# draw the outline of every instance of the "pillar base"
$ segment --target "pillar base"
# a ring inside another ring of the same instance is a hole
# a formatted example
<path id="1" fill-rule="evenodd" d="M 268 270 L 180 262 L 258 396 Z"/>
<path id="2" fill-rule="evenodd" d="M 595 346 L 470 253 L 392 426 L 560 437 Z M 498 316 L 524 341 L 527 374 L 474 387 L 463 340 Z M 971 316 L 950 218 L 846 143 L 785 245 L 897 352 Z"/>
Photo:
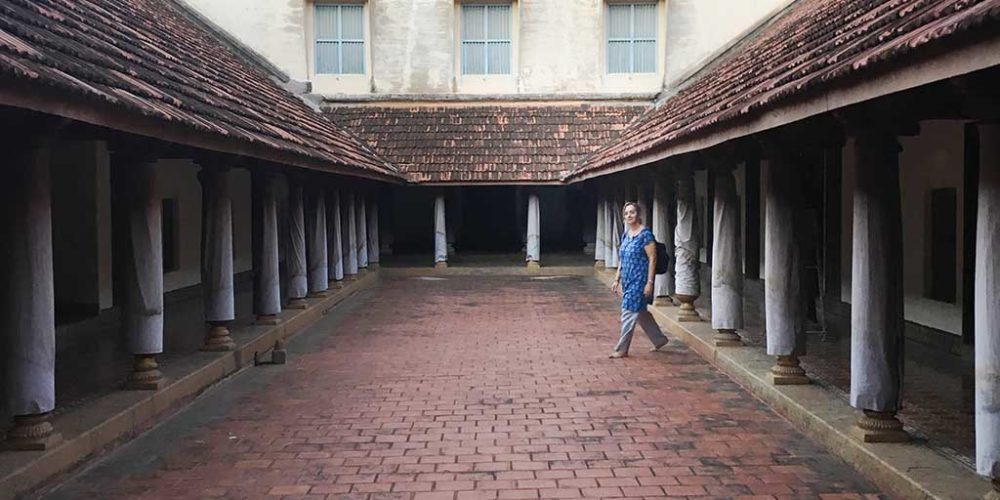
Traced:
<path id="1" fill-rule="evenodd" d="M 285 308 L 287 309 L 305 310 L 308 306 L 304 298 L 291 298 Z"/>
<path id="2" fill-rule="evenodd" d="M 713 337 L 715 347 L 740 347 L 744 345 L 740 336 L 735 329 L 718 329 Z"/>
<path id="3" fill-rule="evenodd" d="M 276 325 L 280 323 L 280 318 L 276 315 L 258 315 L 255 320 L 255 325 Z"/>
<path id="4" fill-rule="evenodd" d="M 537 261 L 527 261 L 527 262 L 526 266 L 528 270 L 539 270 L 540 268 L 540 263 Z"/>
<path id="5" fill-rule="evenodd" d="M 443 269 L 448 267 L 448 265 L 446 261 L 439 261 L 441 262 L 436 262 L 434 266 L 437 269 Z"/>
<path id="6" fill-rule="evenodd" d="M 13 426 L 6 434 L 3 448 L 16 451 L 43 451 L 53 448 L 62 442 L 61 434 L 56 432 L 49 420 L 52 413 L 45 413 L 31 415 L 15 416 Z"/>
<path id="7" fill-rule="evenodd" d="M 307 294 L 307 298 L 316 299 L 320 299 L 328 297 L 329 295 L 327 290 L 323 290 L 319 291 L 311 292 Z"/>
<path id="8" fill-rule="evenodd" d="M 230 351 L 235 349 L 236 345 L 230 334 L 230 331 L 226 325 L 222 323 L 215 323 L 210 326 L 205 343 L 200 350 L 205 351 Z"/>
<path id="9" fill-rule="evenodd" d="M 870 443 L 902 443 L 910 441 L 910 436 L 903 428 L 903 424 L 896 417 L 894 412 L 879 412 L 867 410 L 863 410 L 863 415 L 851 430 L 854 437 L 863 442 Z"/>
<path id="10" fill-rule="evenodd" d="M 133 370 L 125 384 L 126 390 L 158 390 L 162 388 L 166 385 L 167 380 L 160 371 L 154 355 L 150 354 L 136 354 Z"/>
<path id="11" fill-rule="evenodd" d="M 328 290 L 337 289 L 343 288 L 344 284 L 341 280 L 331 280 L 329 281 L 328 282 Z"/>
<path id="12" fill-rule="evenodd" d="M 680 322 L 700 322 L 704 320 L 699 315 L 694 307 L 693 303 L 697 298 L 697 296 L 677 294 L 676 297 L 680 302 L 680 309 L 677 320 Z"/>
<path id="13" fill-rule="evenodd" d="M 674 307 L 675 304 L 672 298 L 668 296 L 660 296 L 654 298 L 653 305 L 659 307 Z"/>
<path id="14" fill-rule="evenodd" d="M 1000 500 L 1000 477 L 996 477 L 991 480 L 993 490 L 984 496 L 984 500 Z"/>
<path id="15" fill-rule="evenodd" d="M 379 269 L 380 265 L 381 264 L 377 263 L 369 262 L 369 270 L 373 270 L 372 271 Z"/>
<path id="16" fill-rule="evenodd" d="M 357 274 L 345 274 L 344 278 L 343 279 L 344 282 L 347 282 L 354 281 L 358 279 Z M 346 286 L 346 283 L 345 284 L 344 286 Z"/>
<path id="17" fill-rule="evenodd" d="M 771 367 L 770 371 L 773 385 L 807 385 L 811 383 L 810 379 L 806 376 L 805 371 L 801 368 L 799 360 L 797 356 L 791 355 L 787 356 L 779 355 L 776 360 L 776 364 Z"/>
<path id="18" fill-rule="evenodd" d="M 597 261 L 595 261 L 594 268 L 598 270 L 601 270 L 605 269 L 605 264 L 602 259 Z"/>

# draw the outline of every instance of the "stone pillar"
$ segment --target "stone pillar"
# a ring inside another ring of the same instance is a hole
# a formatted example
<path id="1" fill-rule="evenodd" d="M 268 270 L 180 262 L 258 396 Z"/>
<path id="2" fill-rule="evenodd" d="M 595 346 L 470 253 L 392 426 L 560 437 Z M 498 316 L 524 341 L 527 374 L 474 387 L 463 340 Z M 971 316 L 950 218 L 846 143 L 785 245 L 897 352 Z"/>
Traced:
<path id="1" fill-rule="evenodd" d="M 343 243 L 343 235 L 341 219 L 341 207 L 340 194 L 339 190 L 335 189 L 329 192 L 329 203 L 327 203 L 328 258 L 328 281 L 332 283 L 340 283 L 344 278 Z"/>
<path id="2" fill-rule="evenodd" d="M 367 224 L 366 196 L 359 193 L 356 197 L 356 209 L 355 213 L 356 219 L 355 225 L 356 229 L 358 267 L 366 271 L 368 267 L 368 247 Z"/>
<path id="3" fill-rule="evenodd" d="M 233 235 L 232 203 L 229 170 L 223 167 L 204 166 L 198 175 L 202 188 L 201 281 L 203 293 L 204 318 L 209 328 L 202 351 L 226 351 L 234 349 L 236 345 L 231 336 L 228 326 L 235 318 Z"/>
<path id="4" fill-rule="evenodd" d="M 599 269 L 604 268 L 604 261 L 606 234 L 604 211 L 606 208 L 606 201 L 602 194 L 598 194 L 596 213 L 597 218 L 596 223 L 595 246 L 594 254 L 595 258 L 595 267 Z"/>
<path id="5" fill-rule="evenodd" d="M 254 295 L 256 319 L 257 324 L 272 325 L 278 323 L 278 315 L 281 311 L 280 280 L 279 261 L 278 208 L 276 178 L 272 175 L 253 172 L 254 184 L 260 186 L 256 193 L 259 197 L 259 214 L 260 234 L 257 239 L 254 253 L 255 259 Z"/>
<path id="6" fill-rule="evenodd" d="M 743 299 L 742 242 L 740 236 L 741 223 L 739 206 L 740 202 L 736 189 L 735 179 L 731 168 L 724 167 L 716 171 L 714 201 L 714 237 L 712 267 L 712 326 L 716 331 L 714 341 L 716 346 L 742 346 L 742 341 L 737 331 L 744 328 Z"/>
<path id="7" fill-rule="evenodd" d="M 328 243 L 326 213 L 325 190 L 320 187 L 310 187 L 310 191 L 306 230 L 307 246 L 309 298 L 321 298 L 327 296 L 329 278 L 328 257 Z"/>
<path id="8" fill-rule="evenodd" d="M 352 191 L 348 191 L 343 198 L 342 224 L 344 232 L 343 242 L 344 266 L 345 277 L 352 280 L 358 273 L 356 220 L 355 195 Z"/>
<path id="9" fill-rule="evenodd" d="M 155 356 L 163 351 L 163 298 L 162 203 L 156 192 L 154 163 L 137 161 L 116 165 L 116 176 L 121 178 L 123 187 L 121 194 L 127 197 L 123 206 L 126 212 L 121 218 L 124 224 L 121 229 L 125 233 L 122 266 L 122 287 L 123 293 L 122 326 L 131 351 L 135 358 L 134 368 L 126 383 L 126 388 L 136 390 L 157 390 L 165 386 L 165 378 L 158 368 Z"/>
<path id="10" fill-rule="evenodd" d="M 609 223 L 611 227 L 610 236 L 608 246 L 609 254 L 607 259 L 611 262 L 606 266 L 614 269 L 618 269 L 618 248 L 622 241 L 622 233 L 625 223 L 622 217 L 623 194 L 619 188 L 612 191 L 610 207 L 608 211 Z"/>
<path id="11" fill-rule="evenodd" d="M 618 256 L 616 251 L 617 247 L 617 238 L 620 238 L 620 233 L 621 229 L 616 227 L 615 206 L 616 202 L 613 190 L 609 190 L 605 203 L 604 216 L 605 238 L 605 268 L 610 269 L 617 269 Z"/>
<path id="12" fill-rule="evenodd" d="M 286 266 L 288 274 L 287 295 L 289 299 L 287 309 L 306 309 L 305 298 L 308 292 L 307 261 L 303 186 L 297 179 L 289 178 L 289 191 L 288 240 L 286 260 Z"/>
<path id="13" fill-rule="evenodd" d="M 674 234 L 675 256 L 675 293 L 680 305 L 678 320 L 691 322 L 702 321 L 694 306 L 694 302 L 700 295 L 699 257 L 700 239 L 700 230 L 697 219 L 695 189 L 693 173 L 688 167 L 677 168 L 675 191 L 677 210 L 677 221 Z"/>
<path id="14" fill-rule="evenodd" d="M 670 226 L 669 210 L 671 193 L 668 179 L 660 172 L 654 179 L 654 192 L 652 206 L 652 230 L 657 240 L 665 244 L 668 254 L 673 262 L 674 247 L 674 239 L 673 230 Z M 656 275 L 654 285 L 654 304 L 658 306 L 669 306 L 673 305 L 670 297 L 673 293 L 674 281 L 672 261 L 667 273 Z"/>
<path id="15" fill-rule="evenodd" d="M 536 269 L 539 267 L 540 255 L 540 210 L 539 197 L 537 193 L 530 193 L 528 197 L 527 232 L 527 244 L 526 255 L 527 267 Z"/>
<path id="16" fill-rule="evenodd" d="M 976 445 L 976 464 L 979 474 L 993 478 L 995 487 L 1000 476 L 1000 310 L 997 306 L 1000 301 L 1000 123 L 980 124 L 980 174 L 977 217 L 974 309 L 975 313 L 975 369 Z"/>
<path id="17" fill-rule="evenodd" d="M 442 268 L 447 267 L 448 254 L 447 250 L 446 225 L 445 199 L 443 194 L 438 194 L 435 199 L 434 211 L 435 231 L 435 267 Z"/>
<path id="18" fill-rule="evenodd" d="M 810 382 L 801 366 L 798 358 L 804 351 L 804 343 L 800 292 L 799 257 L 795 233 L 795 222 L 797 209 L 796 194 L 800 187 L 797 182 L 796 169 L 803 167 L 792 163 L 793 157 L 775 153 L 766 165 L 765 218 L 765 264 L 764 268 L 766 344 L 767 355 L 777 356 L 776 364 L 771 368 L 772 382 L 776 385 L 793 385 L 806 384 Z"/>
<path id="19" fill-rule="evenodd" d="M 2 381 L 7 414 L 13 415 L 14 423 L 6 436 L 6 447 L 19 450 L 46 450 L 62 441 L 48 420 L 55 405 L 55 334 L 51 191 L 47 148 L 35 147 L 6 152 L 4 192 L 0 202 L 4 204 L 2 229 L 5 233 L 0 240 L 2 252 L 3 303 L 0 354 L 6 357 Z"/>
<path id="20" fill-rule="evenodd" d="M 367 231 L 368 243 L 367 247 L 368 253 L 368 261 L 370 269 L 378 269 L 380 260 L 379 229 L 378 202 L 376 197 L 372 195 L 367 212 Z"/>
<path id="21" fill-rule="evenodd" d="M 900 406 L 904 359 L 903 354 L 904 330 L 902 264 L 902 231 L 898 161 L 899 145 L 894 135 L 873 132 L 857 137 L 854 143 L 855 157 L 857 162 L 853 214 L 851 337 L 851 405 L 865 412 L 855 428 L 856 435 L 865 442 L 903 442 L 909 439 L 895 415 Z"/>

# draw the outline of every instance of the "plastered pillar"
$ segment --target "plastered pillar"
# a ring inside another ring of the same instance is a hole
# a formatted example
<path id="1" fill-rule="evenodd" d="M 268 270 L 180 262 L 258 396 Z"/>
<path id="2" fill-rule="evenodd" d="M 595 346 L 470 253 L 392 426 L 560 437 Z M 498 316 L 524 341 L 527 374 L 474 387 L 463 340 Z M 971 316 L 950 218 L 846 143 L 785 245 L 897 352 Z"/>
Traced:
<path id="1" fill-rule="evenodd" d="M 257 246 L 254 250 L 255 261 L 254 294 L 256 321 L 259 324 L 276 324 L 281 310 L 278 215 L 277 182 L 273 175 L 253 172 L 253 180 L 258 189 L 256 190 L 259 197 L 259 215 L 260 233 L 255 242 Z"/>
<path id="2" fill-rule="evenodd" d="M 772 155 L 766 166 L 764 257 L 766 348 L 769 355 L 776 356 L 776 363 L 771 369 L 772 382 L 776 385 L 793 385 L 806 384 L 810 382 L 800 365 L 799 356 L 804 353 L 804 340 L 801 336 L 803 328 L 800 295 L 799 255 L 796 241 L 795 222 L 798 205 L 796 197 L 799 187 L 795 168 L 805 168 L 793 163 L 796 155 L 780 153 Z"/>
<path id="3" fill-rule="evenodd" d="M 853 218 L 851 336 L 851 385 L 850 398 L 852 406 L 865 412 L 854 429 L 858 437 L 866 442 L 899 442 L 909 440 L 895 414 L 900 407 L 903 372 L 903 332 L 902 231 L 898 158 L 900 148 L 894 135 L 873 132 L 858 137 L 853 141 L 856 161 Z"/>
<path id="4" fill-rule="evenodd" d="M 163 351 L 163 292 L 162 215 L 162 203 L 156 191 L 155 163 L 146 161 L 132 161 L 126 159 L 116 162 L 116 176 L 123 182 L 121 193 L 125 198 L 122 208 L 126 211 L 120 219 L 125 225 L 120 229 L 125 232 L 121 274 L 123 291 L 122 326 L 131 351 L 135 358 L 133 370 L 126 383 L 126 388 L 137 390 L 156 390 L 165 386 L 165 378 L 158 368 L 155 356 Z"/>
<path id="5" fill-rule="evenodd" d="M 235 318 L 234 276 L 231 186 L 228 168 L 217 166 L 204 166 L 198 175 L 202 188 L 201 281 L 203 296 L 204 318 L 208 326 L 208 330 L 202 350 L 213 351 L 223 351 L 235 349 L 235 343 L 230 335 L 228 326 Z"/>
<path id="6" fill-rule="evenodd" d="M 341 210 L 340 191 L 336 189 L 328 191 L 327 216 L 328 246 L 328 281 L 338 283 L 344 279 L 343 244 L 343 233 L 341 219 Z"/>
<path id="7" fill-rule="evenodd" d="M 606 243 L 604 212 L 606 208 L 606 201 L 602 194 L 598 194 L 598 198 L 596 208 L 596 220 L 595 243 L 595 267 L 599 269 L 604 268 L 605 241 Z"/>
<path id="8" fill-rule="evenodd" d="M 697 219 L 694 176 L 692 171 L 684 166 L 676 170 L 675 194 L 676 198 L 677 218 L 674 235 L 675 255 L 675 293 L 680 305 L 678 321 L 702 321 L 694 307 L 694 302 L 700 295 L 700 263 L 699 259 L 700 231 Z"/>
<path id="9" fill-rule="evenodd" d="M 287 305 L 288 309 L 302 309 L 306 307 L 305 298 L 308 292 L 307 259 L 303 186 L 299 180 L 289 177 L 288 232 L 287 254 L 285 258 L 288 275 L 287 286 L 287 295 L 289 300 Z"/>
<path id="10" fill-rule="evenodd" d="M 605 238 L 604 245 L 605 269 L 617 269 L 617 260 L 614 248 L 615 228 L 614 230 L 615 219 L 613 213 L 614 197 L 612 192 L 608 189 L 605 200 L 603 214 L 605 231 L 604 229 Z"/>
<path id="11" fill-rule="evenodd" d="M 530 193 L 528 197 L 527 224 L 527 233 L 526 260 L 528 268 L 538 268 L 540 260 L 540 208 L 539 197 L 537 193 Z"/>
<path id="12" fill-rule="evenodd" d="M 307 240 L 308 278 L 309 297 L 318 298 L 327 296 L 329 279 L 328 256 L 328 238 L 327 231 L 325 190 L 320 187 L 311 187 L 308 199 L 309 204 L 308 208 L 306 236 Z"/>
<path id="13" fill-rule="evenodd" d="M 345 278 L 352 279 L 358 274 L 357 245 L 357 239 L 356 226 L 357 220 L 355 202 L 355 195 L 353 191 L 347 190 L 342 199 L 343 203 L 342 224 L 345 235 L 343 241 L 344 265 Z"/>
<path id="14" fill-rule="evenodd" d="M 380 259 L 378 199 L 374 195 L 370 197 L 367 213 L 368 261 L 369 269 L 375 269 L 379 267 Z"/>
<path id="15" fill-rule="evenodd" d="M 48 151 L 43 147 L 31 147 L 7 152 L 1 203 L 4 208 L 2 218 L 4 233 L 0 242 L 3 278 L 2 305 L 1 355 L 6 357 L 2 381 L 7 415 L 14 415 L 14 425 L 7 433 L 5 443 L 9 448 L 20 450 L 45 450 L 57 444 L 61 440 L 48 419 L 55 406 L 55 337 L 51 190 Z"/>
<path id="16" fill-rule="evenodd" d="M 441 268 L 447 267 L 448 254 L 447 247 L 447 233 L 446 222 L 445 199 L 443 194 L 438 194 L 435 199 L 434 210 L 435 232 L 435 266 Z"/>
<path id="17" fill-rule="evenodd" d="M 980 173 L 977 218 L 974 309 L 975 313 L 975 351 L 976 465 L 979 474 L 993 478 L 995 490 L 1000 478 L 1000 306 L 1000 247 L 1000 123 L 980 124 Z"/>
<path id="18" fill-rule="evenodd" d="M 355 213 L 356 219 L 355 225 L 357 233 L 356 237 L 358 266 L 360 269 L 367 270 L 369 265 L 368 258 L 368 247 L 367 224 L 368 226 L 366 203 L 366 195 L 358 193 L 355 198 L 356 202 L 356 209 Z"/>
<path id="19" fill-rule="evenodd" d="M 612 189 L 612 197 L 610 198 L 609 217 L 611 229 L 609 233 L 610 237 L 609 244 L 609 259 L 610 263 L 607 267 L 618 269 L 620 261 L 620 257 L 619 253 L 621 240 L 624 228 L 623 227 L 622 208 L 624 196 L 620 189 Z"/>
<path id="20" fill-rule="evenodd" d="M 670 225 L 669 209 L 672 192 L 669 180 L 663 172 L 658 172 L 654 178 L 654 190 L 652 206 L 652 230 L 656 239 L 666 246 L 668 255 L 673 262 L 675 253 L 673 229 Z M 656 275 L 654 283 L 654 304 L 658 306 L 669 306 L 673 305 L 670 298 L 673 293 L 674 283 L 673 269 L 674 263 L 670 262 L 667 273 Z"/>
<path id="21" fill-rule="evenodd" d="M 744 329 L 743 299 L 742 242 L 740 238 L 741 223 L 739 206 L 740 202 L 736 189 L 735 179 L 731 168 L 721 168 L 716 171 L 714 201 L 714 236 L 711 283 L 712 287 L 712 326 L 716 331 L 714 341 L 716 346 L 739 346 L 743 343 L 737 331 Z"/>

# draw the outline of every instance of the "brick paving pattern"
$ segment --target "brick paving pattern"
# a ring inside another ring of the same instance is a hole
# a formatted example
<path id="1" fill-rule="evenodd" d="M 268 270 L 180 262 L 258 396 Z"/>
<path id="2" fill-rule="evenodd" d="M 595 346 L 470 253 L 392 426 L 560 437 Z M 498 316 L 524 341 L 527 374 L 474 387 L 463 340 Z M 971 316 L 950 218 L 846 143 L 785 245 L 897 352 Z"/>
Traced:
<path id="1" fill-rule="evenodd" d="M 240 399 L 220 418 L 208 419 L 157 457 L 149 472 L 101 474 L 85 471 L 58 492 L 67 497 L 132 498 L 402 498 L 406 499 L 609 498 L 885 498 L 855 471 L 826 452 L 676 340 L 660 353 L 647 353 L 648 339 L 636 337 L 630 360 L 607 360 L 617 334 L 617 305 L 610 293 L 591 278 L 538 279 L 490 276 L 435 280 L 385 279 L 375 294 L 323 335 L 316 348 L 295 356 L 261 388 Z"/>

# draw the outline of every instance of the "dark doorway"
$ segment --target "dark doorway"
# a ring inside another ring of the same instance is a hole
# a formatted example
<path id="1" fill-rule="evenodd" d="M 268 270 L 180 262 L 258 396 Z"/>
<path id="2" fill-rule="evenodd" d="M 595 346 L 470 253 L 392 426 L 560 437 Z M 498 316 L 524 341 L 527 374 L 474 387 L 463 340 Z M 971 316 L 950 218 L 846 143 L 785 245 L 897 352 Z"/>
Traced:
<path id="1" fill-rule="evenodd" d="M 457 251 L 478 252 L 518 252 L 522 249 L 519 234 L 515 188 L 508 186 L 466 187 L 462 199 L 461 224 L 456 247 Z"/>
<path id="2" fill-rule="evenodd" d="M 957 264 L 957 231 L 956 227 L 957 211 L 957 190 L 953 188 L 932 189 L 930 196 L 930 247 L 928 297 L 934 300 L 952 303 L 956 302 Z"/>

